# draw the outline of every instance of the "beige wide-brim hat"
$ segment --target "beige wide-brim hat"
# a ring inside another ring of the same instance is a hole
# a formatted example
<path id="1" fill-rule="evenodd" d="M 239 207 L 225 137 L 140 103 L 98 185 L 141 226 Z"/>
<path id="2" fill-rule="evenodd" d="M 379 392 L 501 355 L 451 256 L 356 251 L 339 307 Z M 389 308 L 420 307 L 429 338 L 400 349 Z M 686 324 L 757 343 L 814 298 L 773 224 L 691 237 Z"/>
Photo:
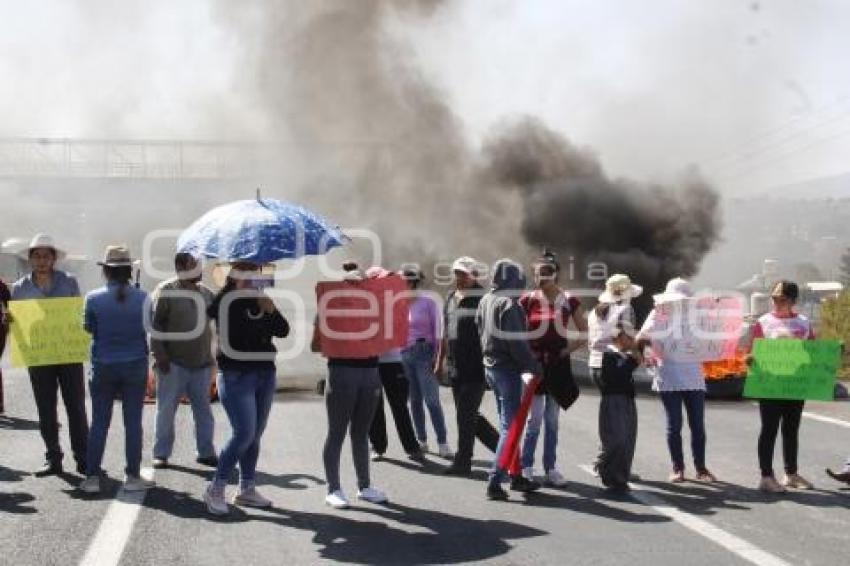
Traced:
<path id="1" fill-rule="evenodd" d="M 607 279 L 605 291 L 597 297 L 600 303 L 617 303 L 623 301 L 627 301 L 640 296 L 643 292 L 643 287 L 633 283 L 628 275 L 622 274 L 615 274 Z"/>
<path id="2" fill-rule="evenodd" d="M 656 304 L 660 304 L 681 301 L 692 298 L 693 292 L 689 282 L 681 277 L 677 277 L 668 281 L 664 292 L 653 297 Z"/>
<path id="3" fill-rule="evenodd" d="M 27 247 L 19 252 L 20 257 L 24 259 L 28 259 L 32 250 L 42 248 L 50 249 L 54 251 L 57 261 L 62 259 L 67 255 L 65 251 L 57 246 L 53 237 L 44 233 L 39 233 L 34 236 Z"/>
<path id="4" fill-rule="evenodd" d="M 124 245 L 111 245 L 106 247 L 103 260 L 98 262 L 98 265 L 110 267 L 124 267 L 133 266 L 134 262 L 130 255 L 130 252 L 128 247 Z"/>

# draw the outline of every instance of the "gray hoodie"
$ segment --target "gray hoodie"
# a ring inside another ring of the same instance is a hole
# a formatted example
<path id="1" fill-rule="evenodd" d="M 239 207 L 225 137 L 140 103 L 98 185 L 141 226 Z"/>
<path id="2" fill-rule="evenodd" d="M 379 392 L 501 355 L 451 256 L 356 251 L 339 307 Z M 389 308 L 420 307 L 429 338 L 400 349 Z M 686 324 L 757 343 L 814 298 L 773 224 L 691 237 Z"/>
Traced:
<path id="1" fill-rule="evenodd" d="M 519 296 L 525 288 L 525 279 L 521 266 L 512 260 L 502 259 L 495 264 L 491 290 L 481 299 L 476 316 L 476 324 L 479 331 L 485 367 L 507 369 L 522 373 L 528 372 L 539 375 L 542 369 L 532 352 L 526 337 L 527 329 L 527 321 L 525 312 L 518 302 Z"/>

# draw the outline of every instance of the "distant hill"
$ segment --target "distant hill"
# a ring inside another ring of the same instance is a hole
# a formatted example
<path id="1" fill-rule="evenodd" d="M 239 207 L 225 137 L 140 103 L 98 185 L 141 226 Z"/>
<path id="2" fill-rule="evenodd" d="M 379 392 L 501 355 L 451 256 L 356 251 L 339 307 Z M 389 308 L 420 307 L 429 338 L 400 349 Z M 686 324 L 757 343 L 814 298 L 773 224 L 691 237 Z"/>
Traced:
<path id="1" fill-rule="evenodd" d="M 763 192 L 758 196 L 766 196 L 779 199 L 835 199 L 850 198 L 850 172 L 834 176 L 823 177 L 802 182 L 778 186 Z"/>

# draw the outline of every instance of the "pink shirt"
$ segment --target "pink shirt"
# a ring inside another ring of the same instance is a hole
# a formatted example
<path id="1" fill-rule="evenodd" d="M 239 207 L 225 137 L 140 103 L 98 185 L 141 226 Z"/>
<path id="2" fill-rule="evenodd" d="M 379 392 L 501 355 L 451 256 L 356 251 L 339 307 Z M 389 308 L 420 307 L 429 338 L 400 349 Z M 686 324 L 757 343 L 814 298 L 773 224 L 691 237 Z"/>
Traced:
<path id="1" fill-rule="evenodd" d="M 753 339 L 762 338 L 774 339 L 779 338 L 791 338 L 813 340 L 815 339 L 815 334 L 811 324 L 806 316 L 795 313 L 788 315 L 782 315 L 772 312 L 761 316 L 753 329 Z"/>

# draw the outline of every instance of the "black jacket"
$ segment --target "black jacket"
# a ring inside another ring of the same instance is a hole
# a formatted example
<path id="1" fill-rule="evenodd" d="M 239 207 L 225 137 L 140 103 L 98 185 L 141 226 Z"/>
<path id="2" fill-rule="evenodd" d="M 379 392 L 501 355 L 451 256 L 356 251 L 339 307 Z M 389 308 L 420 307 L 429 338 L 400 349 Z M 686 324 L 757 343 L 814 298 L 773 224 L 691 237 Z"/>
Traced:
<path id="1" fill-rule="evenodd" d="M 479 333 L 475 318 L 484 290 L 478 285 L 466 290 L 463 298 L 458 301 L 456 297 L 457 290 L 450 292 L 444 306 L 444 330 L 448 345 L 446 361 L 449 378 L 455 383 L 480 383 L 484 381 L 484 369 L 483 358 Z"/>
<path id="2" fill-rule="evenodd" d="M 246 371 L 273 368 L 277 351 L 272 342 L 272 337 L 284 337 L 288 335 L 290 328 L 286 319 L 276 310 L 271 313 L 264 313 L 254 298 L 237 298 L 228 305 L 226 326 L 219 310 L 220 302 L 225 295 L 217 295 L 208 310 L 209 317 L 215 321 L 218 329 L 218 346 L 216 358 L 220 369 Z M 251 359 L 240 359 L 234 352 L 247 354 Z M 232 351 L 225 353 L 223 346 L 227 341 Z"/>
<path id="3" fill-rule="evenodd" d="M 621 352 L 609 346 L 603 354 L 602 365 L 597 384 L 602 395 L 608 395 L 617 394 L 635 396 L 633 373 L 639 364 L 637 359 L 633 355 Z"/>

